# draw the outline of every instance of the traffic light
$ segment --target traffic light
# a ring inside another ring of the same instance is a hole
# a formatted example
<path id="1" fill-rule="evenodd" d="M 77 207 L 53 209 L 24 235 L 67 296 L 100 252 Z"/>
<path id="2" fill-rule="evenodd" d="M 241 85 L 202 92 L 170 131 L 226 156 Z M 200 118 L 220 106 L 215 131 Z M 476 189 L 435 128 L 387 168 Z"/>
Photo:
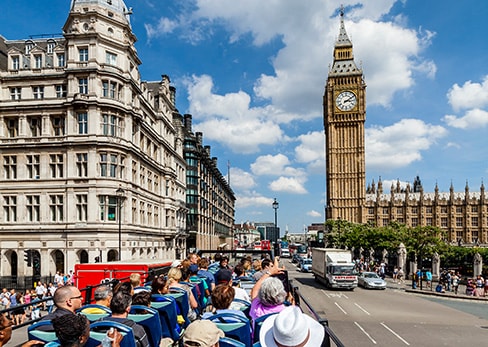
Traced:
<path id="1" fill-rule="evenodd" d="M 30 250 L 24 250 L 24 260 L 27 264 L 28 267 L 32 266 L 32 251 Z"/>

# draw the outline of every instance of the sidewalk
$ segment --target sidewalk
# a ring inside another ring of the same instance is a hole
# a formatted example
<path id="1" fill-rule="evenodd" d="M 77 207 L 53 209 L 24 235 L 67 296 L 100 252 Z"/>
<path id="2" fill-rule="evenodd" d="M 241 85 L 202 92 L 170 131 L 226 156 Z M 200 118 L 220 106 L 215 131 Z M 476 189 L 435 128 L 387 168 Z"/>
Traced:
<path id="1" fill-rule="evenodd" d="M 420 289 L 420 285 L 415 289 L 412 288 L 412 280 L 407 280 L 403 283 L 396 282 L 391 278 L 388 277 L 384 279 L 387 283 L 387 288 L 400 290 L 404 290 L 405 292 L 417 294 L 427 295 L 465 300 L 477 300 L 488 301 L 488 297 L 481 297 L 469 296 L 465 294 L 466 290 L 466 285 L 460 283 L 458 290 L 458 294 L 451 292 L 440 293 L 435 291 L 435 286 L 437 285 L 437 281 L 432 283 L 432 288 L 428 287 L 426 282 L 422 282 L 422 289 Z"/>

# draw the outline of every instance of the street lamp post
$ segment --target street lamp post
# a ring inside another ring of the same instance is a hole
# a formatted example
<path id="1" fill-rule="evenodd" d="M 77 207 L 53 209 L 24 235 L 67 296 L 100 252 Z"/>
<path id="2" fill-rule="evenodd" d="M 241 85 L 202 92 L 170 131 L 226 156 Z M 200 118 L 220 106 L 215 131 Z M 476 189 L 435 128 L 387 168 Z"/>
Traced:
<path id="1" fill-rule="evenodd" d="M 125 198 L 125 191 L 120 186 L 116 191 L 117 200 L 118 214 L 118 259 L 120 262 L 121 258 L 121 244 L 122 246 L 121 237 L 121 231 L 122 211 L 122 205 L 123 201 Z"/>
<path id="2" fill-rule="evenodd" d="M 275 197 L 274 200 L 272 204 L 272 208 L 274 209 L 274 215 L 275 219 L 274 222 L 275 230 L 275 234 L 277 231 L 277 211 L 279 207 L 279 203 L 277 201 Z"/>

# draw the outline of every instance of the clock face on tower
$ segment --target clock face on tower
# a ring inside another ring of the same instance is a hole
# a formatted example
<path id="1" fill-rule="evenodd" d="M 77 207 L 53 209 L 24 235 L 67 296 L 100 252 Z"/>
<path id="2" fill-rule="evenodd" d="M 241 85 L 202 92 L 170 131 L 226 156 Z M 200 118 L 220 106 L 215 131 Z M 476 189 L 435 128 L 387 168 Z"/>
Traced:
<path id="1" fill-rule="evenodd" d="M 339 109 L 343 111 L 348 111 L 354 108 L 357 102 L 356 95 L 353 93 L 349 91 L 344 91 L 339 94 L 336 99 L 336 104 Z"/>

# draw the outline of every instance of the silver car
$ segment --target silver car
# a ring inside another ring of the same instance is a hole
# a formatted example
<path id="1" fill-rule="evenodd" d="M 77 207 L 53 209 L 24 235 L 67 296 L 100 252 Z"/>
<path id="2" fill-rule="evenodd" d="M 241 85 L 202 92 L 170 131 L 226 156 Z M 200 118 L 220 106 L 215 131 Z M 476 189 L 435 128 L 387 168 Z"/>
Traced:
<path id="1" fill-rule="evenodd" d="M 373 272 L 362 272 L 358 277 L 358 286 L 361 286 L 365 288 L 374 289 L 386 289 L 386 281 L 383 280 L 377 273 Z"/>

